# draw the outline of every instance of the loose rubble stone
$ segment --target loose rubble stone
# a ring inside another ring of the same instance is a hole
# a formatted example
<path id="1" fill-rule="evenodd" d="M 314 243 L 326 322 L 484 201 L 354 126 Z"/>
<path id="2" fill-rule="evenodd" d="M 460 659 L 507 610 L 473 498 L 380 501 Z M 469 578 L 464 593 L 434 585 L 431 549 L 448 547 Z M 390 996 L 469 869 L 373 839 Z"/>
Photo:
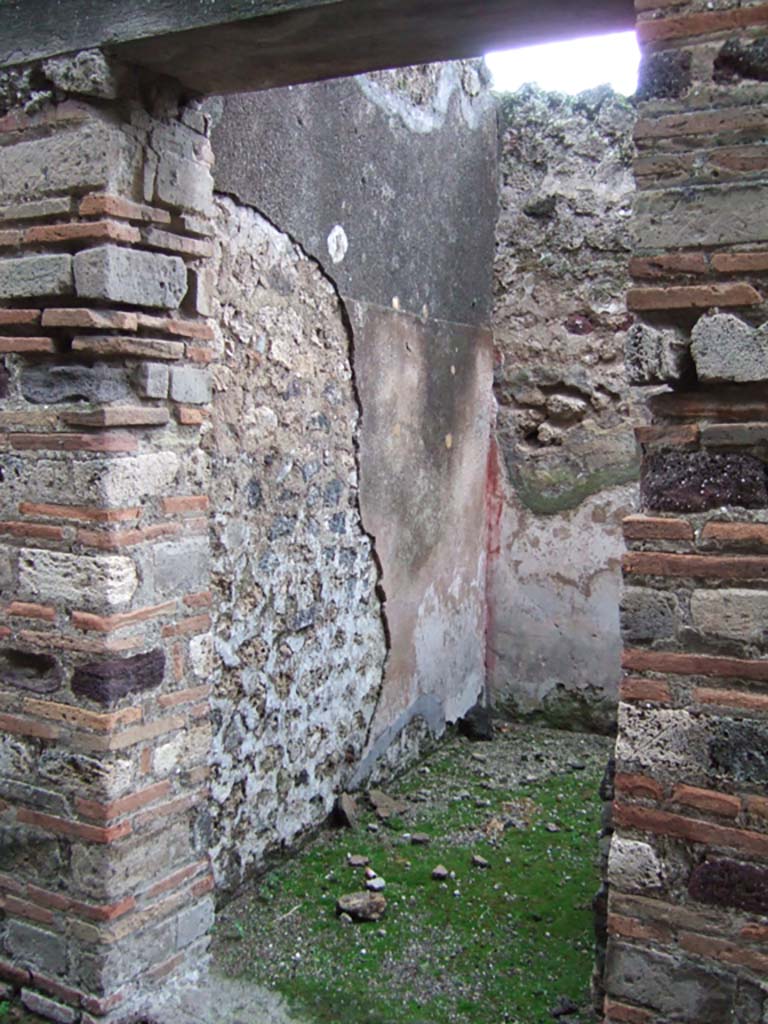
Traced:
<path id="1" fill-rule="evenodd" d="M 79 297 L 141 306 L 174 309 L 178 308 L 187 290 L 187 276 L 184 262 L 179 257 L 123 248 L 113 245 L 104 245 L 77 253 L 73 259 L 75 288 Z"/>
<path id="2" fill-rule="evenodd" d="M 379 789 L 368 790 L 367 797 L 378 817 L 382 819 L 386 819 L 394 815 L 402 814 L 407 808 L 407 803 L 402 800 L 393 799 Z"/>
<path id="3" fill-rule="evenodd" d="M 345 827 L 356 828 L 359 822 L 359 811 L 356 799 L 349 794 L 344 793 L 337 798 L 334 807 L 334 813 L 337 823 Z"/>
<path id="4" fill-rule="evenodd" d="M 449 871 L 444 865 L 440 864 L 433 869 L 431 876 L 434 880 L 442 881 L 446 880 L 449 876 Z"/>
<path id="5" fill-rule="evenodd" d="M 370 863 L 370 858 L 364 855 L 352 854 L 347 854 L 347 864 L 353 868 L 366 868 Z"/>
<path id="6" fill-rule="evenodd" d="M 366 890 L 373 892 L 381 892 L 386 886 L 386 882 L 381 876 L 375 876 L 366 880 Z"/>
<path id="7" fill-rule="evenodd" d="M 673 328 L 659 329 L 643 324 L 635 324 L 627 331 L 625 339 L 625 366 L 631 383 L 638 385 L 661 383 L 673 383 L 681 379 L 690 361 L 688 353 L 689 343 L 683 332 Z"/>
<path id="8" fill-rule="evenodd" d="M 474 741 L 489 741 L 493 739 L 494 733 L 493 723 L 490 709 L 480 704 L 476 704 L 457 722 L 459 733 Z"/>
<path id="9" fill-rule="evenodd" d="M 411 834 L 410 841 L 412 845 L 427 845 L 431 842 L 431 838 L 428 834 L 419 832 Z"/>
<path id="10" fill-rule="evenodd" d="M 354 921 L 371 922 L 380 920 L 386 911 L 387 903 L 386 899 L 378 893 L 365 891 L 348 894 L 339 898 L 336 908 L 337 915 L 348 914 Z"/>
<path id="11" fill-rule="evenodd" d="M 478 854 L 473 854 L 471 861 L 472 865 L 482 869 L 486 869 L 490 867 L 490 863 L 487 859 L 482 856 Z"/>

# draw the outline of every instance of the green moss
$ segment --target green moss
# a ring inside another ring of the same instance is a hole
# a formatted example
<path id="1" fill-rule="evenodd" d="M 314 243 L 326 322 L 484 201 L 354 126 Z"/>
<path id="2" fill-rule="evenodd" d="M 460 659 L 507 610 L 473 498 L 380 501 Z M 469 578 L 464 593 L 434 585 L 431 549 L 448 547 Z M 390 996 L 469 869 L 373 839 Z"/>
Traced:
<path id="1" fill-rule="evenodd" d="M 598 795 L 600 764 L 521 788 L 485 787 L 471 771 L 468 751 L 458 763 L 456 742 L 428 759 L 430 787 L 444 777 L 460 778 L 470 797 L 416 804 L 416 815 L 373 833 L 366 831 L 367 816 L 358 830 L 326 833 L 294 860 L 265 877 L 255 888 L 224 910 L 217 925 L 215 955 L 221 971 L 278 988 L 300 1013 L 321 1024 L 551 1024 L 550 1012 L 562 995 L 586 1008 L 593 956 L 591 899 L 597 888 L 596 843 L 600 813 Z M 363 888 L 361 873 L 346 866 L 347 851 L 367 855 L 387 884 L 388 912 L 380 923 L 344 926 L 335 916 L 335 902 L 341 894 Z M 397 787 L 401 794 L 416 796 L 426 777 L 414 770 Z M 429 846 L 408 845 L 402 828 L 429 834 Z M 456 875 L 445 884 L 433 880 L 430 873 L 439 862 Z M 528 827 L 501 830 L 500 823 L 511 815 L 528 821 Z M 472 854 L 480 854 L 491 863 L 487 870 L 472 866 Z M 572 1024 L 593 1019 L 587 1010 L 569 1018 Z"/>
<path id="2" fill-rule="evenodd" d="M 591 495 L 611 487 L 636 482 L 639 478 L 639 461 L 634 460 L 627 463 L 610 465 L 589 473 L 573 474 L 566 469 L 544 473 L 528 473 L 516 466 L 508 465 L 509 474 L 518 497 L 534 513 L 548 515 L 576 508 Z"/>

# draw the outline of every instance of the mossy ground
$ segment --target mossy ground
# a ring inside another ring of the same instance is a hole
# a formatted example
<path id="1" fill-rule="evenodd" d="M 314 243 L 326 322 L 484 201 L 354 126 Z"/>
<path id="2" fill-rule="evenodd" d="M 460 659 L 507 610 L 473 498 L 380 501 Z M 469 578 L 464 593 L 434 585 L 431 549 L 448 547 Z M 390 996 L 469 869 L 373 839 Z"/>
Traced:
<path id="1" fill-rule="evenodd" d="M 593 959 L 592 898 L 598 886 L 597 849 L 601 810 L 598 788 L 611 740 L 512 726 L 493 743 L 472 744 L 454 737 L 446 741 L 423 763 L 387 789 L 388 795 L 405 797 L 408 807 L 402 815 L 380 823 L 371 810 L 363 812 L 358 828 L 325 832 L 293 859 L 263 877 L 223 910 L 217 921 L 213 946 L 218 971 L 279 989 L 303 1019 L 322 1024 L 545 1024 L 565 998 L 580 1008 L 562 1019 L 572 1024 L 591 1021 L 589 982 Z M 334 913 L 338 896 L 364 888 L 363 870 L 347 866 L 347 853 L 364 854 L 386 882 L 387 914 L 379 923 L 344 925 Z M 440 863 L 455 875 L 444 882 L 433 881 L 432 870 Z M 408 836 L 416 831 L 429 835 L 429 845 L 412 845 Z M 487 858 L 489 868 L 472 866 L 474 854 Z"/>

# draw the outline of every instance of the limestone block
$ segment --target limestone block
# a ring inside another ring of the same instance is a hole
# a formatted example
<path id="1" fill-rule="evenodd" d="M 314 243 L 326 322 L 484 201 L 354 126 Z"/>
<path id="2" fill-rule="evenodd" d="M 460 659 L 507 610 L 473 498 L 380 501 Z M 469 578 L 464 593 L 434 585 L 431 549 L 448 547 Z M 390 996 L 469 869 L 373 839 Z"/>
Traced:
<path id="1" fill-rule="evenodd" d="M 608 866 L 608 881 L 623 891 L 635 891 L 643 893 L 650 889 L 658 889 L 662 882 L 662 863 L 652 846 L 647 843 L 624 838 L 614 834 L 611 843 Z"/>
<path id="2" fill-rule="evenodd" d="M 179 257 L 122 248 L 114 245 L 105 245 L 78 253 L 74 258 L 75 293 L 80 297 L 141 306 L 177 309 L 187 291 L 187 278 L 185 265 Z"/>
<path id="3" fill-rule="evenodd" d="M 23 547 L 19 553 L 19 582 L 22 593 L 35 600 L 61 602 L 76 609 L 98 607 L 116 608 L 124 605 L 130 600 L 138 585 L 136 569 L 132 560 L 123 556 L 110 555 L 88 556 Z"/>
<path id="4" fill-rule="evenodd" d="M 668 773 L 672 777 L 687 776 L 691 784 L 704 781 L 709 767 L 706 725 L 689 712 L 682 710 L 652 710 L 621 704 L 619 708 L 619 730 L 616 748 L 617 770 L 653 774 L 657 779 Z"/>
<path id="5" fill-rule="evenodd" d="M 0 204 L 90 190 L 121 191 L 129 189 L 140 158 L 140 148 L 114 125 L 92 118 L 70 130 L 60 131 L 46 137 L 0 147 Z"/>
<path id="6" fill-rule="evenodd" d="M 633 642 L 668 637 L 674 635 L 678 620 L 678 602 L 674 595 L 655 591 L 647 588 L 626 587 L 622 595 L 621 614 L 622 635 L 626 641 Z"/>
<path id="7" fill-rule="evenodd" d="M 161 158 L 158 165 L 156 183 L 156 194 L 158 199 L 173 206 L 205 214 L 211 213 L 213 186 L 213 180 L 208 167 L 198 161 L 180 158 L 172 154 Z"/>
<path id="8" fill-rule="evenodd" d="M 703 381 L 732 382 L 746 382 L 768 380 L 768 322 L 756 330 L 732 314 L 717 314 L 700 318 L 693 330 L 691 349 L 699 379 Z"/>
<path id="9" fill-rule="evenodd" d="M 740 186 L 731 185 L 726 189 L 719 185 L 641 192 L 637 193 L 632 227 L 636 250 L 658 251 L 670 249 L 763 241 L 768 233 L 768 211 L 761 186 L 748 184 Z"/>
<path id="10" fill-rule="evenodd" d="M 94 49 L 60 57 L 56 57 L 46 61 L 43 68 L 46 76 L 59 89 L 64 92 L 94 96 L 106 99 L 113 99 L 117 94 L 117 85 L 113 72 L 101 50 Z"/>
<path id="11" fill-rule="evenodd" d="M 197 939 L 206 934 L 213 924 L 214 914 L 214 907 L 212 898 L 208 897 L 196 905 L 181 912 L 178 919 L 177 947 L 183 949 Z"/>
<path id="12" fill-rule="evenodd" d="M 99 497 L 108 504 L 117 507 L 132 506 L 140 497 L 161 494 L 171 487 L 179 470 L 179 459 L 175 452 L 164 451 L 113 460 L 105 466 L 97 486 Z M 82 475 L 87 471 L 92 476 L 91 466 L 86 465 Z"/>
<path id="13" fill-rule="evenodd" d="M 627 331 L 625 342 L 625 358 L 627 371 L 631 383 L 639 385 L 679 381 L 687 362 L 688 343 L 682 332 L 674 329 L 657 329 L 644 324 L 635 324 Z"/>
<path id="14" fill-rule="evenodd" d="M 82 401 L 105 403 L 130 397 L 132 393 L 125 367 L 98 362 L 90 366 L 73 364 L 60 366 L 47 364 L 33 365 L 23 368 L 21 378 L 21 391 L 26 400 L 36 404 L 52 404 L 61 402 Z"/>
<path id="15" fill-rule="evenodd" d="M 56 975 L 64 972 L 67 964 L 66 941 L 63 936 L 54 934 L 39 927 L 16 920 L 11 920 L 8 925 L 4 949 L 13 957 L 17 957 L 26 964 L 34 964 L 43 974 Z"/>
<path id="16" fill-rule="evenodd" d="M 72 289 L 72 258 L 68 255 L 41 254 L 11 259 L 0 260 L 0 300 L 71 294 Z"/>
<path id="17" fill-rule="evenodd" d="M 768 593 L 761 591 L 742 589 L 721 589 L 719 590 L 695 590 L 691 597 L 691 613 L 694 625 L 701 633 L 732 639 L 750 642 L 764 639 L 768 631 Z"/>
<path id="18" fill-rule="evenodd" d="M 157 363 L 143 363 L 137 368 L 136 377 L 136 384 L 138 392 L 142 397 L 151 398 L 167 398 L 169 388 L 169 370 L 167 366 Z"/>
<path id="19" fill-rule="evenodd" d="M 210 569 L 210 557 L 208 536 L 202 536 L 180 541 L 172 541 L 155 545 L 154 553 L 155 577 L 155 591 L 158 596 L 177 595 L 196 591 L 208 586 L 208 577 Z"/>
<path id="20" fill-rule="evenodd" d="M 172 400 L 188 404 L 206 404 L 210 402 L 212 397 L 212 391 L 211 376 L 209 370 L 183 366 L 171 368 L 170 392 Z"/>

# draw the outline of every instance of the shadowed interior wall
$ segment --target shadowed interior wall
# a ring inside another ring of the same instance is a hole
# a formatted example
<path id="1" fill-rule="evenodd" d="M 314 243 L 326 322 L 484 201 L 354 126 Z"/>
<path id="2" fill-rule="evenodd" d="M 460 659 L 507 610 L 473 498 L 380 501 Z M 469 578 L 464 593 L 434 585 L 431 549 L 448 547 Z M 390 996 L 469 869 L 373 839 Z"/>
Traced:
<path id="1" fill-rule="evenodd" d="M 570 98 L 529 87 L 500 100 L 501 196 L 497 232 L 494 291 L 495 396 L 498 407 L 489 498 L 490 540 L 488 670 L 491 695 L 499 713 L 542 717 L 560 726 L 611 729 L 615 724 L 621 641 L 618 615 L 622 517 L 636 507 L 638 464 L 632 427 L 639 414 L 633 405 L 624 365 L 624 338 L 632 321 L 624 304 L 630 243 L 632 128 L 635 118 L 633 105 L 604 87 Z"/>

